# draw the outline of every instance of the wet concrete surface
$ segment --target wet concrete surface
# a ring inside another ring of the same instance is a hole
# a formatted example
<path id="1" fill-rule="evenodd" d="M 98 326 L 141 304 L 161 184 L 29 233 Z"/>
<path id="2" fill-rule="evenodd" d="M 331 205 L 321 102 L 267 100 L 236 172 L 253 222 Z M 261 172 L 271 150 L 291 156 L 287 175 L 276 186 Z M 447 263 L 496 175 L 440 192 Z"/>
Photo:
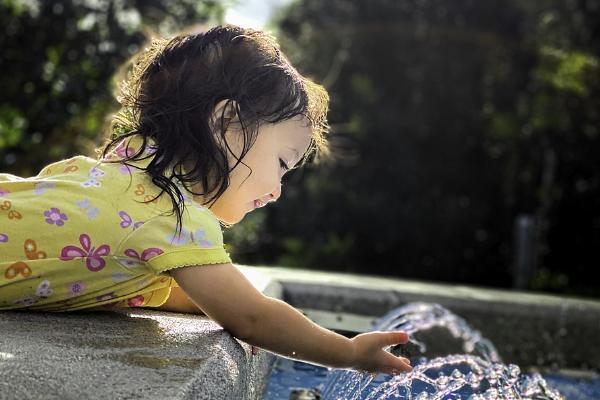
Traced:
<path id="1" fill-rule="evenodd" d="M 261 399 L 267 374 L 274 359 L 273 354 L 263 351 L 253 357 L 248 345 L 232 337 L 214 322 L 200 316 L 157 311 L 149 309 L 125 309 L 121 310 L 60 313 L 47 313 L 20 311 L 7 311 L 0 314 L 0 399 Z"/>

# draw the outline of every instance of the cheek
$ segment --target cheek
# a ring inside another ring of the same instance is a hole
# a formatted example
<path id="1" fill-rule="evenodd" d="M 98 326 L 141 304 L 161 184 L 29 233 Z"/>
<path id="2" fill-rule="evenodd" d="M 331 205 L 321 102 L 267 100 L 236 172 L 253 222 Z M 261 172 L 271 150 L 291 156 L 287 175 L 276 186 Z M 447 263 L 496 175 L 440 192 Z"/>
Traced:
<path id="1" fill-rule="evenodd" d="M 238 193 L 238 199 L 243 202 L 254 201 L 254 200 L 265 196 L 275 191 L 279 186 L 279 182 L 276 178 L 272 179 L 267 175 L 258 176 L 257 171 L 255 171 L 241 187 Z"/>
<path id="2" fill-rule="evenodd" d="M 250 171 L 244 166 L 240 164 L 230 175 L 230 184 L 223 196 L 230 200 L 237 202 L 248 202 L 253 200 L 258 197 L 257 194 L 260 185 L 256 180 L 257 173 L 256 168 L 253 168 L 252 174 L 248 176 Z"/>

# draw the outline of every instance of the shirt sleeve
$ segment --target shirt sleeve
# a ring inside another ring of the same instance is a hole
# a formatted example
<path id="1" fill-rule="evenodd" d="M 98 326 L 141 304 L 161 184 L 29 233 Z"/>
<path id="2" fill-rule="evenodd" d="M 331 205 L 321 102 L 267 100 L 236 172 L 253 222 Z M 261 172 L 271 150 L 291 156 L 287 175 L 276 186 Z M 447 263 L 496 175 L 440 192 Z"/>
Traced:
<path id="1" fill-rule="evenodd" d="M 222 231 L 219 222 L 211 211 L 204 207 L 187 203 L 181 220 L 181 231 L 179 235 L 176 231 L 176 215 L 157 215 L 142 224 L 123 240 L 118 247 L 115 256 L 136 261 L 147 266 L 156 273 L 160 273 L 175 268 L 184 266 L 210 264 L 231 263 L 231 259 L 224 247 Z"/>

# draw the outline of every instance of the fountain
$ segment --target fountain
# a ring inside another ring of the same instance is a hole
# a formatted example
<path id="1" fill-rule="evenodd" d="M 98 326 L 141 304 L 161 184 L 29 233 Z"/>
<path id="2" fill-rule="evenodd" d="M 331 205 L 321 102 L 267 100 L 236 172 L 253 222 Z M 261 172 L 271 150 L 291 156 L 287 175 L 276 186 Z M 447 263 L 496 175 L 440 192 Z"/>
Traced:
<path id="1" fill-rule="evenodd" d="M 438 304 L 416 302 L 407 304 L 388 313 L 376 323 L 375 330 L 385 331 L 402 330 L 410 334 L 409 344 L 387 348 L 394 354 L 410 358 L 413 366 L 413 372 L 396 375 L 362 373 L 345 370 L 331 370 L 325 382 L 320 398 L 324 400 L 364 400 L 389 399 L 440 400 L 444 399 L 463 400 L 527 399 L 534 400 L 557 400 L 565 398 L 549 386 L 540 374 L 522 374 L 519 367 L 513 364 L 504 364 L 492 343 L 468 325 L 466 321 Z"/>

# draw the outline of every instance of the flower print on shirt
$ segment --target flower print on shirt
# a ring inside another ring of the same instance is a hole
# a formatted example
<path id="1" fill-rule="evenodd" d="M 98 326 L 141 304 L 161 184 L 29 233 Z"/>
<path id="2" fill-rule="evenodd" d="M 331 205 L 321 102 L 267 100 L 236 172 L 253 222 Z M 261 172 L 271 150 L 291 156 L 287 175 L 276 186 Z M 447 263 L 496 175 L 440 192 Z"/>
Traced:
<path id="1" fill-rule="evenodd" d="M 2 187 L 0 187 L 0 197 L 3 197 L 9 193 L 11 192 L 9 190 Z"/>
<path id="2" fill-rule="evenodd" d="M 84 292 L 87 286 L 84 282 L 78 281 L 77 282 L 73 282 L 67 285 L 68 289 L 68 292 L 71 297 L 75 297 L 78 296 Z"/>
<path id="3" fill-rule="evenodd" d="M 57 208 L 50 208 L 52 209 L 44 211 L 44 216 L 47 217 L 45 221 L 49 224 L 54 224 L 59 227 L 63 226 L 64 225 L 64 221 L 68 220 L 68 219 L 67 215 L 63 213 Z"/>
<path id="4" fill-rule="evenodd" d="M 129 277 L 130 276 L 122 272 L 113 272 L 111 276 L 113 282 L 121 282 L 127 280 Z"/>
<path id="5" fill-rule="evenodd" d="M 48 297 L 53 293 L 53 289 L 50 288 L 50 282 L 47 280 L 43 280 L 38 286 L 36 292 L 37 296 L 42 297 Z"/>
<path id="6" fill-rule="evenodd" d="M 62 249 L 60 257 L 61 260 L 66 261 L 72 260 L 79 257 L 86 260 L 86 265 L 87 269 L 93 272 L 99 271 L 105 267 L 106 263 L 102 257 L 108 255 L 110 251 L 110 246 L 106 244 L 100 245 L 97 249 L 91 246 L 91 238 L 86 234 L 84 233 L 80 235 L 79 240 L 82 247 L 81 248 L 72 245 L 66 246 Z"/>
<path id="7" fill-rule="evenodd" d="M 105 172 L 96 167 L 92 167 L 89 172 L 88 177 L 89 175 L 89 179 L 85 181 L 80 184 L 81 186 L 86 188 L 95 187 L 101 187 L 101 179 L 105 176 Z"/>
<path id="8" fill-rule="evenodd" d="M 18 261 L 9 266 L 5 271 L 4 276 L 7 279 L 11 279 L 15 278 L 20 274 L 24 278 L 28 277 L 32 274 L 32 270 L 27 263 L 20 261 Z"/>
<path id="9" fill-rule="evenodd" d="M 126 267 L 135 267 L 144 263 L 150 259 L 163 253 L 162 249 L 151 247 L 153 248 L 147 248 L 141 252 L 141 256 L 136 250 L 129 248 L 124 250 L 124 254 L 130 258 L 119 262 Z"/>
<path id="10" fill-rule="evenodd" d="M 138 307 L 143 305 L 144 303 L 144 298 L 142 295 L 138 295 L 136 296 L 128 299 L 127 302 L 130 307 Z"/>
<path id="11" fill-rule="evenodd" d="M 77 207 L 83 210 L 85 210 L 88 217 L 88 219 L 93 220 L 97 217 L 100 211 L 100 209 L 96 207 L 93 207 L 89 199 L 85 198 L 77 201 L 76 202 Z"/>
<path id="12" fill-rule="evenodd" d="M 1 233 L 0 234 L 0 243 L 4 243 L 8 242 L 9 238 L 7 234 Z"/>
<path id="13" fill-rule="evenodd" d="M 121 164 L 118 169 L 119 172 L 124 175 L 131 175 L 131 169 L 128 165 L 124 164 Z"/>
<path id="14" fill-rule="evenodd" d="M 142 279 L 139 279 L 141 280 L 137 283 L 137 287 L 139 288 L 143 288 L 148 286 L 148 284 L 152 283 L 154 279 L 155 278 L 146 278 Z"/>
<path id="15" fill-rule="evenodd" d="M 101 159 L 106 160 L 119 159 L 123 160 L 130 157 L 136 153 L 136 149 L 126 144 L 124 139 L 117 145 L 113 151 L 107 154 L 106 158 Z M 125 175 L 132 175 L 131 170 L 129 166 L 122 162 L 118 164 L 118 170 L 120 174 Z"/>
<path id="16" fill-rule="evenodd" d="M 69 173 L 78 171 L 79 167 L 76 165 L 72 165 L 78 160 L 74 159 L 72 159 L 64 163 L 68 166 L 62 171 L 65 173 Z"/>
<path id="17" fill-rule="evenodd" d="M 35 295 L 30 295 L 16 300 L 12 303 L 26 307 L 31 306 L 40 300 L 48 297 L 52 295 L 53 291 L 50 287 L 50 280 L 44 280 L 37 286 Z"/>
<path id="18" fill-rule="evenodd" d="M 143 184 L 137 184 L 136 186 L 136 190 L 134 192 L 137 196 L 141 196 L 145 194 L 145 188 Z"/>
<path id="19" fill-rule="evenodd" d="M 0 202 L 0 211 L 8 211 L 7 215 L 10 220 L 14 219 L 18 220 L 22 219 L 22 217 L 21 213 L 16 210 L 12 208 L 12 202 L 9 200 L 4 200 Z"/>
<path id="20" fill-rule="evenodd" d="M 35 184 L 34 192 L 36 195 L 40 195 L 44 194 L 47 189 L 50 189 L 55 187 L 54 183 L 43 181 L 45 182 L 40 182 Z"/>
<path id="21" fill-rule="evenodd" d="M 37 300 L 33 297 L 31 296 L 28 296 L 21 298 L 14 301 L 13 304 L 19 305 L 25 307 L 27 307 L 33 305 L 36 301 Z"/>
<path id="22" fill-rule="evenodd" d="M 195 233 L 190 233 L 192 241 L 198 245 L 200 247 L 208 248 L 213 247 L 213 243 L 207 240 L 206 239 L 206 232 L 200 229 L 195 231 Z"/>
<path id="23" fill-rule="evenodd" d="M 120 227 L 124 229 L 127 228 L 133 224 L 133 230 L 134 230 L 138 228 L 145 223 L 142 221 L 138 221 L 134 223 L 132 219 L 126 211 L 122 210 L 117 213 L 118 214 L 121 220 L 120 225 Z"/>
<path id="24" fill-rule="evenodd" d="M 158 197 L 156 197 L 156 198 L 149 194 L 146 194 L 146 190 L 143 184 L 137 184 L 134 193 L 137 196 L 143 196 L 143 199 L 144 203 L 148 205 L 152 203 L 157 203 L 158 199 Z"/>
<path id="25" fill-rule="evenodd" d="M 135 148 L 125 145 L 124 141 L 122 141 L 117 147 L 114 152 L 121 158 L 128 158 L 135 154 L 136 150 Z"/>
<path id="26" fill-rule="evenodd" d="M 37 243 L 32 239 L 27 239 L 24 243 L 24 251 L 26 255 L 26 256 L 29 260 L 42 259 L 47 258 L 47 253 L 43 251 L 37 251 Z"/>
<path id="27" fill-rule="evenodd" d="M 20 274 L 23 278 L 27 278 L 32 274 L 32 270 L 30 266 L 23 261 L 17 261 L 9 266 L 5 271 L 4 275 L 6 279 L 11 279 L 15 278 Z M 46 252 L 42 251 L 37 251 L 37 243 L 32 239 L 27 239 L 24 243 L 23 249 L 26 256 L 28 260 L 34 260 L 47 258 Z"/>
<path id="28" fill-rule="evenodd" d="M 180 236 L 176 233 L 171 234 L 166 237 L 167 241 L 172 245 L 181 246 L 185 245 L 189 243 L 193 243 L 202 248 L 209 248 L 214 247 L 213 243 L 205 239 L 207 233 L 202 229 L 198 229 L 194 232 L 189 231 L 184 228 L 182 228 Z"/>
<path id="29" fill-rule="evenodd" d="M 182 193 L 182 197 L 184 198 L 184 202 L 191 205 L 195 208 L 200 211 L 207 211 L 208 209 L 204 206 L 193 199 L 193 197 L 186 193 Z"/>

